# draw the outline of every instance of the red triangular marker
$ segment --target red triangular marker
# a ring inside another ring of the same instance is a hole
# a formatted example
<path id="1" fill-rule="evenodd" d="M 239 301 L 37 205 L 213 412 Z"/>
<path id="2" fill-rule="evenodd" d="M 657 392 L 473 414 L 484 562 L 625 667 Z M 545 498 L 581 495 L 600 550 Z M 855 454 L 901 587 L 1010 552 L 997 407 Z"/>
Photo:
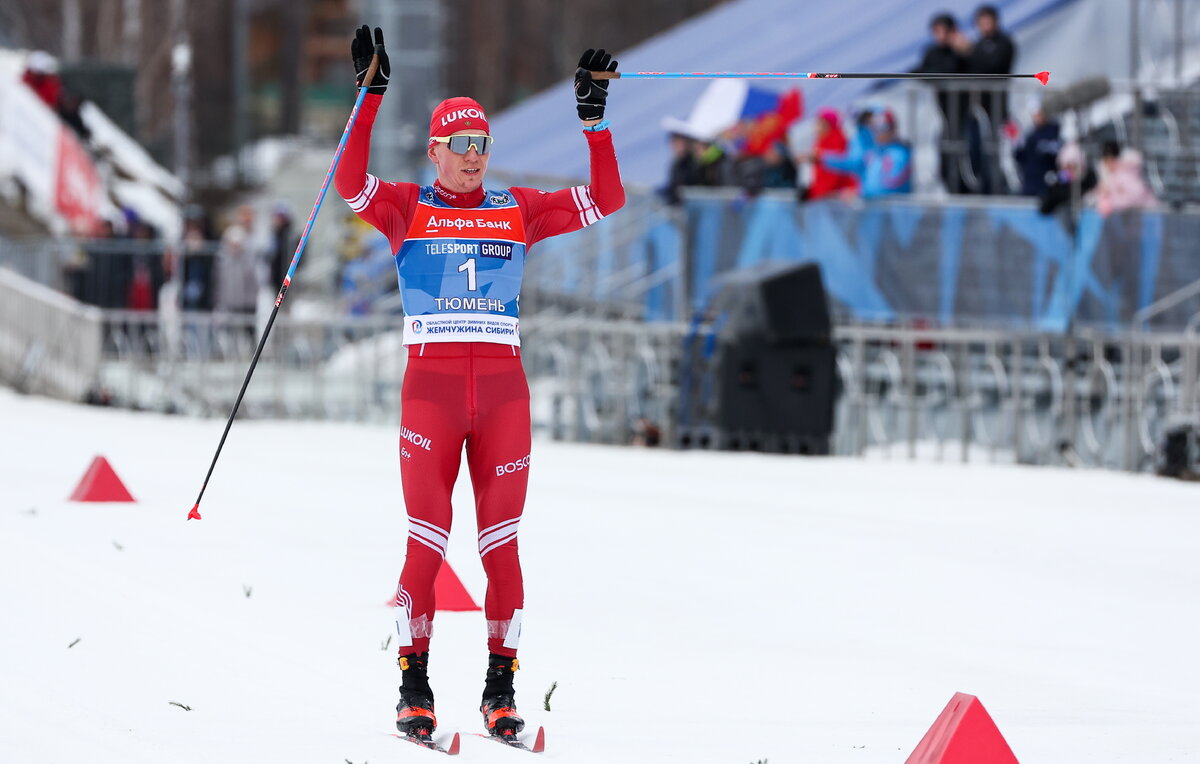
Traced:
<path id="1" fill-rule="evenodd" d="M 437 611 L 480 611 L 481 609 L 473 600 L 447 561 L 443 561 L 436 576 L 434 584 L 434 593 Z M 394 594 L 392 598 L 387 605 L 393 607 L 398 606 L 398 600 Z"/>
<path id="2" fill-rule="evenodd" d="M 85 502 L 136 502 L 129 492 L 104 456 L 96 456 L 70 497 L 70 501 Z"/>
<path id="3" fill-rule="evenodd" d="M 536 736 L 534 743 L 531 749 L 532 753 L 542 753 L 545 749 L 545 732 L 543 727 L 539 727 Z"/>
<path id="4" fill-rule="evenodd" d="M 1050 76 L 1050 71 L 1041 71 L 1043 72 L 1038 72 L 1035 76 L 1044 86 L 1048 84 L 1048 80 Z"/>
<path id="5" fill-rule="evenodd" d="M 198 508 L 200 504 L 196 503 L 190 511 L 187 518 L 188 520 L 195 519 L 202 519 Z"/>
<path id="6" fill-rule="evenodd" d="M 1018 764 L 1015 756 L 988 713 L 976 697 L 957 692 L 906 761 L 906 764 Z"/>
<path id="7" fill-rule="evenodd" d="M 434 583 L 436 606 L 437 611 L 478 611 L 482 609 L 475 603 L 466 589 L 452 569 L 448 562 L 444 561 L 440 568 Z"/>
<path id="8" fill-rule="evenodd" d="M 451 742 L 446 751 L 447 755 L 458 755 L 460 752 L 460 733 L 455 732 Z"/>

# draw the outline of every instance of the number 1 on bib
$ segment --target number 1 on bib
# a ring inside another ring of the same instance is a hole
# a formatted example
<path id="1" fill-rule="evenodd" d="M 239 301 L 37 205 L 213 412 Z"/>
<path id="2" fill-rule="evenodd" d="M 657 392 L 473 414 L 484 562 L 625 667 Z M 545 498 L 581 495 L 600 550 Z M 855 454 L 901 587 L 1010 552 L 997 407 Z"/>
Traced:
<path id="1" fill-rule="evenodd" d="M 477 283 L 476 262 L 474 258 L 468 258 L 465 262 L 458 267 L 458 272 L 467 271 L 468 287 L 468 291 L 478 291 Z"/>

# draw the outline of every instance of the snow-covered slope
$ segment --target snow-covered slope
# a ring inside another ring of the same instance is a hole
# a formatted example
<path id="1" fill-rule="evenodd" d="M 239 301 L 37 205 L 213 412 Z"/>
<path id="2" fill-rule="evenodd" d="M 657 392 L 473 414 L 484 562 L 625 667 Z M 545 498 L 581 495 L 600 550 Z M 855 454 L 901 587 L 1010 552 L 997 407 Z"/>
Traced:
<path id="1" fill-rule="evenodd" d="M 979 694 L 1022 762 L 1200 762 L 1200 613 L 1200 486 L 1108 473 L 622 449 L 535 443 L 531 490 L 521 541 L 528 591 L 517 699 L 531 724 L 548 727 L 549 759 L 565 762 L 902 763 L 955 690 Z M 205 497 L 203 522 L 184 522 L 223 423 L 73 407 L 0 392 L 0 762 L 399 762 L 436 757 L 389 738 L 398 681 L 388 600 L 401 565 L 405 530 L 394 430 L 321 424 L 238 422 Z M 481 613 L 439 614 L 431 670 L 442 728 L 475 730 L 485 654 Z M 85 505 L 64 501 L 94 454 L 106 454 L 139 501 L 137 505 Z M 470 511 L 461 511 L 448 559 L 478 601 L 484 591 Z M 524 755 L 469 737 L 461 761 L 520 761 Z M 556 681 L 551 713 L 541 710 L 542 695 Z M 469 481 L 462 476 L 458 497 L 467 509 Z"/>

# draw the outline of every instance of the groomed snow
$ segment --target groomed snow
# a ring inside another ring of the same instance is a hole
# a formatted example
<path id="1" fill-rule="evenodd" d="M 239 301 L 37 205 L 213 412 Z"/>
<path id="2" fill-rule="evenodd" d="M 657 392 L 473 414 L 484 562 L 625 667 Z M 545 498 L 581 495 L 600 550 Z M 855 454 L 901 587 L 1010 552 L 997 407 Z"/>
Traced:
<path id="1" fill-rule="evenodd" d="M 527 595 L 518 701 L 531 725 L 547 725 L 550 759 L 565 762 L 902 763 L 955 690 L 979 695 L 1022 762 L 1200 762 L 1200 486 L 1105 472 L 655 451 L 538 442 L 521 540 Z M 397 471 L 397 433 L 388 427 L 242 421 L 235 425 L 202 507 L 205 520 L 184 522 L 224 423 L 82 408 L 0 392 L 0 762 L 433 762 L 436 756 L 389 738 L 398 682 L 389 599 L 401 565 L 406 530 Z M 481 613 L 439 614 L 431 668 L 442 730 L 477 730 L 485 646 Z M 136 505 L 71 504 L 65 500 L 95 454 L 106 455 L 139 501 Z M 459 483 L 460 519 L 448 559 L 478 601 L 484 592 L 465 475 Z M 469 737 L 460 761 L 521 761 L 524 755 Z M 542 711 L 542 696 L 554 680 L 553 712 Z"/>

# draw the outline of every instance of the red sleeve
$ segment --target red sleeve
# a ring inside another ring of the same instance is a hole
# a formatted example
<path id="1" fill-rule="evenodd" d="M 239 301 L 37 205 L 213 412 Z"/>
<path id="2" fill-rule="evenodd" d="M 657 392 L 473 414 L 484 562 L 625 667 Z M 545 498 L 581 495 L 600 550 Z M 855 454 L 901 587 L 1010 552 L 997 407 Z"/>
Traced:
<path id="1" fill-rule="evenodd" d="M 357 215 L 387 236 L 393 252 L 398 252 L 408 230 L 408 224 L 419 195 L 419 185 L 384 181 L 366 172 L 369 155 L 371 131 L 382 99 L 381 95 L 368 94 L 365 98 L 344 149 L 334 177 L 334 182 L 338 192 Z"/>
<path id="2" fill-rule="evenodd" d="M 588 142 L 590 157 L 590 184 L 549 192 L 530 188 L 516 187 L 511 189 L 523 212 L 528 245 L 548 237 L 578 230 L 597 221 L 621 208 L 625 199 L 611 135 L 608 130 L 583 132 Z"/>

